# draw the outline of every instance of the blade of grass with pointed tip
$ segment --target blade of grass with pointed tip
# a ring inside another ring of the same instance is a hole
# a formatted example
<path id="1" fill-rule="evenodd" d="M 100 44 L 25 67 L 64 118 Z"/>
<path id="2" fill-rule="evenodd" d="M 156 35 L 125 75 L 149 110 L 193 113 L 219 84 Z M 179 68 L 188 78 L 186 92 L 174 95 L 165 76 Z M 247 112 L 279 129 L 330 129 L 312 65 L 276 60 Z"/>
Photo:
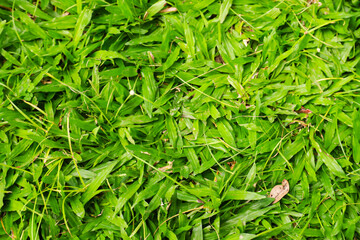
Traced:
<path id="1" fill-rule="evenodd" d="M 337 176 L 342 178 L 346 178 L 345 172 L 344 171 L 338 162 L 328 153 L 323 149 L 321 147 L 318 142 L 314 140 L 314 135 L 313 137 L 314 132 L 312 128 L 310 135 L 311 136 L 310 138 L 312 145 L 316 150 L 318 154 L 320 160 L 329 168 L 330 172 Z"/>
<path id="2" fill-rule="evenodd" d="M 153 102 L 155 102 L 156 93 L 157 91 L 157 87 L 153 72 L 152 71 L 150 68 L 145 68 L 142 72 L 143 81 L 142 88 L 142 92 L 143 96 L 147 101 L 144 102 L 144 108 L 146 112 L 149 116 L 151 118 L 152 116 Z"/>
<path id="3" fill-rule="evenodd" d="M 233 147 L 237 147 L 236 146 L 235 140 L 233 134 L 233 130 L 230 124 L 224 118 L 217 123 L 218 129 L 219 132 L 221 136 L 222 136 L 226 143 Z"/>
<path id="4" fill-rule="evenodd" d="M 353 156 L 354 160 L 358 165 L 360 161 L 360 113 L 359 111 L 355 111 L 353 114 L 353 133 L 352 142 Z"/>
<path id="5" fill-rule="evenodd" d="M 108 176 L 119 161 L 114 161 L 109 163 L 108 163 L 106 168 L 99 172 L 97 176 L 90 184 L 86 189 L 86 191 L 82 194 L 81 201 L 84 205 L 97 194 L 97 191 L 100 186 L 102 183 Z"/>
<path id="6" fill-rule="evenodd" d="M 74 49 L 76 49 L 78 44 L 82 38 L 85 27 L 90 23 L 92 16 L 92 10 L 88 9 L 83 9 L 77 20 L 77 21 L 74 32 L 74 37 L 73 41 Z"/>
<path id="7" fill-rule="evenodd" d="M 227 192 L 223 200 L 225 201 L 230 200 L 259 200 L 265 198 L 266 198 L 266 196 L 258 194 L 257 193 L 240 190 L 231 190 Z"/>
<path id="8" fill-rule="evenodd" d="M 230 8 L 231 8 L 233 0 L 224 0 L 220 7 L 220 11 L 219 18 L 220 23 L 223 23 L 225 20 L 228 14 Z"/>
<path id="9" fill-rule="evenodd" d="M 155 3 L 151 6 L 150 7 L 145 13 L 143 19 L 145 20 L 149 18 L 150 18 L 156 14 L 165 6 L 166 2 L 166 0 L 161 0 Z"/>

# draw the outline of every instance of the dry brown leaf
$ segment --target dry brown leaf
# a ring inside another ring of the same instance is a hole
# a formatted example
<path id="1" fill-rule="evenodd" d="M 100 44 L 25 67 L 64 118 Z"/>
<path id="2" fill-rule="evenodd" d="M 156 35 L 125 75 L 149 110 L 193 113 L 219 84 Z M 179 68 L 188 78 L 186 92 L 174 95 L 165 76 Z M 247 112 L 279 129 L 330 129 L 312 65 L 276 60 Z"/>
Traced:
<path id="1" fill-rule="evenodd" d="M 167 166 L 162 167 L 158 169 L 159 171 L 164 172 L 168 172 L 168 170 L 172 169 L 173 165 L 173 161 L 169 161 Z"/>
<path id="2" fill-rule="evenodd" d="M 215 60 L 216 62 L 224 64 L 225 63 L 222 57 L 220 56 L 222 55 L 219 55 L 215 57 Z"/>
<path id="3" fill-rule="evenodd" d="M 274 202 L 272 203 L 274 204 L 281 200 L 289 191 L 289 184 L 287 180 L 285 178 L 282 182 L 282 185 L 276 185 L 271 191 L 269 197 L 274 198 L 275 198 Z"/>
<path id="4" fill-rule="evenodd" d="M 173 7 L 169 7 L 169 8 L 164 9 L 160 11 L 160 13 L 164 13 L 175 12 L 177 11 L 177 8 Z"/>
<path id="5" fill-rule="evenodd" d="M 309 109 L 307 109 L 302 106 L 300 110 L 294 112 L 301 113 L 311 114 L 313 112 Z"/>

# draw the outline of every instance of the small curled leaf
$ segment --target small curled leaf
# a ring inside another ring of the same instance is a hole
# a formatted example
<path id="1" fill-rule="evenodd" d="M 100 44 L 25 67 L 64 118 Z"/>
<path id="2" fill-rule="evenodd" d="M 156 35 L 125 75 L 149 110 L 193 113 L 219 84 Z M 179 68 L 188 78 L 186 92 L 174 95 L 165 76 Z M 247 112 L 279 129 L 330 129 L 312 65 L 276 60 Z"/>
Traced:
<path id="1" fill-rule="evenodd" d="M 272 203 L 274 204 L 281 200 L 289 191 L 289 184 L 287 180 L 285 178 L 282 182 L 282 185 L 278 185 L 274 186 L 274 187 L 271 191 L 269 197 L 271 198 L 275 198 L 274 202 Z"/>

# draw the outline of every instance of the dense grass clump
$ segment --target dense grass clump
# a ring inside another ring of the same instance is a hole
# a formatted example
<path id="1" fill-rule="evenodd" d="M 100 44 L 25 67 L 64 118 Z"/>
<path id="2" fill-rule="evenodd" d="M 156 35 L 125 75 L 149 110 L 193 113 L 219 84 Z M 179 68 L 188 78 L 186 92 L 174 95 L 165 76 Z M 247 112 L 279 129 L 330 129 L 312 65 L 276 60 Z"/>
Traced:
<path id="1" fill-rule="evenodd" d="M 140 239 L 207 239 L 358 239 L 360 235 L 360 194 L 358 189 L 360 180 L 360 54 L 359 50 L 360 0 L 131 0 L 0 0 L 0 239 Z M 285 179 L 289 182 L 290 191 L 278 203 L 268 196 L 273 187 Z"/>

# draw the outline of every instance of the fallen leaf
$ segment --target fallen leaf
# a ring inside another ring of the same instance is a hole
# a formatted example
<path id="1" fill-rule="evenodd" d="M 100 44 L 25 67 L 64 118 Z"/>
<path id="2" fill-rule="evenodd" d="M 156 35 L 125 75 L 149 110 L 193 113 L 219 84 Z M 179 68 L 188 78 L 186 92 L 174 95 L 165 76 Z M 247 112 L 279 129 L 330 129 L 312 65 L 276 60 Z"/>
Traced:
<path id="1" fill-rule="evenodd" d="M 160 13 L 164 13 L 175 12 L 177 11 L 177 8 L 173 7 L 169 7 L 169 8 L 164 9 L 160 11 Z"/>
<path id="2" fill-rule="evenodd" d="M 173 161 L 169 161 L 167 166 L 162 167 L 158 169 L 158 170 L 162 172 L 166 172 L 171 169 L 172 169 L 173 165 Z"/>
<path id="3" fill-rule="evenodd" d="M 215 60 L 216 62 L 224 64 L 225 63 L 221 55 L 219 55 L 215 57 Z"/>
<path id="4" fill-rule="evenodd" d="M 295 112 L 299 113 L 303 113 L 310 114 L 313 112 L 311 110 L 307 109 L 306 109 L 303 107 L 301 107 L 301 109 Z"/>
<path id="5" fill-rule="evenodd" d="M 287 180 L 285 178 L 282 182 L 282 185 L 277 185 L 271 190 L 270 194 L 270 198 L 275 198 L 274 202 L 272 203 L 274 204 L 281 200 L 289 191 L 289 184 Z"/>

